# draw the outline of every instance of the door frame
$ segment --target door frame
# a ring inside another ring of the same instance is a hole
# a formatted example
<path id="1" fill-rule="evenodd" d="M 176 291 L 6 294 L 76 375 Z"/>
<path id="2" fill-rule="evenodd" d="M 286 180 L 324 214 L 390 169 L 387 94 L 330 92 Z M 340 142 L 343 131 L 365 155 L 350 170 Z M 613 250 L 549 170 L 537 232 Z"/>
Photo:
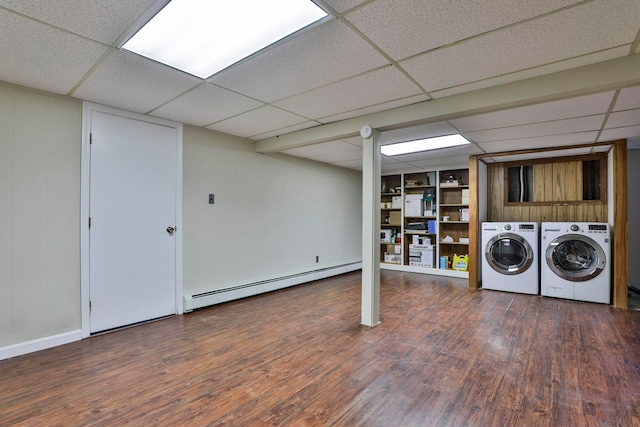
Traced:
<path id="1" fill-rule="evenodd" d="M 176 129 L 178 151 L 177 156 L 176 199 L 175 254 L 175 290 L 176 314 L 183 315 L 183 232 L 182 215 L 183 207 L 182 198 L 183 190 L 182 186 L 183 176 L 183 125 L 179 123 L 88 102 L 83 102 L 82 129 L 81 175 L 80 238 L 81 320 L 82 339 L 90 336 L 90 280 L 89 269 L 90 265 L 89 246 L 89 218 L 90 196 L 90 174 L 91 170 L 90 157 L 90 132 L 93 112 L 97 112 L 109 114 L 140 121 L 170 127 Z"/>

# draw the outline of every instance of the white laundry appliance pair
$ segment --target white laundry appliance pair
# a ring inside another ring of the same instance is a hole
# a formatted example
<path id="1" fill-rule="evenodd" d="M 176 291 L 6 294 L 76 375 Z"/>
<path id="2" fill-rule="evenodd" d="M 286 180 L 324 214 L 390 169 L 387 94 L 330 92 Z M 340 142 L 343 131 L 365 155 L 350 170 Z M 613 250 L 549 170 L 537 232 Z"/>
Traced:
<path id="1" fill-rule="evenodd" d="M 544 222 L 539 226 L 534 222 L 484 222 L 482 226 L 482 287 L 488 289 L 538 295 L 609 304 L 611 300 L 611 246 L 609 225 L 605 223 L 571 222 Z"/>

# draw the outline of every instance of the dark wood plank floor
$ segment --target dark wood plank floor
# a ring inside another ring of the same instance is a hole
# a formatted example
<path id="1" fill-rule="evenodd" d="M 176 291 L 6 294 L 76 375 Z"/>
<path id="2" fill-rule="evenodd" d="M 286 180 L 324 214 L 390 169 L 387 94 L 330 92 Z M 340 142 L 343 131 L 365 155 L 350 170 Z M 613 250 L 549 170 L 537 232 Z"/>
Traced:
<path id="1" fill-rule="evenodd" d="M 640 426 L 640 312 L 601 305 L 484 290 L 466 290 L 466 281 L 432 276 L 382 271 L 381 324 L 374 328 L 360 326 L 360 272 L 214 307 L 0 362 L 0 426 L 25 425 L 87 426 L 92 425 L 365 426 Z"/>

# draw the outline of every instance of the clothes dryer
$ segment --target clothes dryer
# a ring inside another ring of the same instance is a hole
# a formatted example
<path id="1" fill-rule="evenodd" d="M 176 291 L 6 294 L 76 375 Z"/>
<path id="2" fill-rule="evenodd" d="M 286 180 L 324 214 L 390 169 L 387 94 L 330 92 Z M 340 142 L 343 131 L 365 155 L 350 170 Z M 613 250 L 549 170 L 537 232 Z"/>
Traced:
<path id="1" fill-rule="evenodd" d="M 482 288 L 487 289 L 537 295 L 539 294 L 539 228 L 536 222 L 483 222 L 482 227 L 482 245 L 483 249 L 482 264 Z"/>
<path id="2" fill-rule="evenodd" d="M 611 247 L 609 225 L 605 223 L 565 222 L 546 222 L 541 224 L 541 294 L 545 296 L 609 304 L 611 300 Z"/>

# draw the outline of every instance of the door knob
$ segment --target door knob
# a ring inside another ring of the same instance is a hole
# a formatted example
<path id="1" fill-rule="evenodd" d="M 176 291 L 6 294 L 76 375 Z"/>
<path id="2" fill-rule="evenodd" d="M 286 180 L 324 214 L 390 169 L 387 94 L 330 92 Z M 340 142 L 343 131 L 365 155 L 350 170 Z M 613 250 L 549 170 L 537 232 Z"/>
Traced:
<path id="1" fill-rule="evenodd" d="M 170 226 L 169 227 L 168 226 L 166 230 L 170 235 L 174 235 L 173 234 L 175 230 L 175 228 Z"/>

